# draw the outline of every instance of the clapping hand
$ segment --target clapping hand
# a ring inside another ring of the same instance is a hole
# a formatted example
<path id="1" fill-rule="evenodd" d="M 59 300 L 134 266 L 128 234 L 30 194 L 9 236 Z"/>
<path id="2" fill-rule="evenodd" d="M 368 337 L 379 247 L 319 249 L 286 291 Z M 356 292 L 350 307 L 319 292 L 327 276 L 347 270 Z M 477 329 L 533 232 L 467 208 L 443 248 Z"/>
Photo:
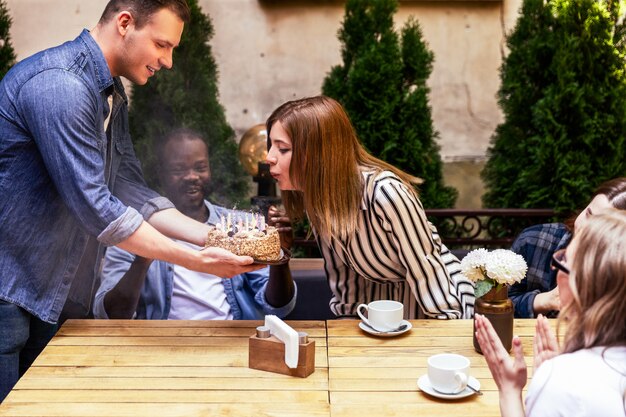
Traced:
<path id="1" fill-rule="evenodd" d="M 280 209 L 275 206 L 270 206 L 268 210 L 268 225 L 276 227 L 280 237 L 281 247 L 287 250 L 291 249 L 293 242 L 293 231 L 291 225 L 291 220 L 286 214 L 285 209 Z"/>
<path id="2" fill-rule="evenodd" d="M 510 357 L 488 319 L 481 315 L 476 314 L 475 318 L 476 336 L 485 359 L 492 375 L 501 393 L 506 396 L 519 396 L 521 402 L 521 392 L 527 381 L 527 369 L 522 349 L 521 341 L 517 336 L 513 338 L 513 346 L 514 358 Z"/>
<path id="3" fill-rule="evenodd" d="M 543 362 L 558 355 L 559 350 L 557 340 L 550 327 L 547 320 L 542 314 L 537 317 L 535 338 L 533 343 L 534 359 L 534 367 L 535 371 Z"/>
<path id="4" fill-rule="evenodd" d="M 521 340 L 516 336 L 512 339 L 514 358 L 510 357 L 488 319 L 476 313 L 475 318 L 476 336 L 485 359 L 495 382 L 499 389 L 500 407 L 501 415 L 508 417 L 524 417 L 524 411 L 522 399 L 522 390 L 527 381 L 527 369 L 523 354 Z"/>

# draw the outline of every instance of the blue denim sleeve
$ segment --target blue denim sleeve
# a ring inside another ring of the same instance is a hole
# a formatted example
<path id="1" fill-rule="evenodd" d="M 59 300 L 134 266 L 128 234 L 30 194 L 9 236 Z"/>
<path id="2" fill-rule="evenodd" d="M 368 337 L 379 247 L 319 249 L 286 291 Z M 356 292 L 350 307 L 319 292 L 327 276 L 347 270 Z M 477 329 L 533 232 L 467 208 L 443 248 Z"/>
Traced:
<path id="1" fill-rule="evenodd" d="M 282 319 L 289 314 L 295 307 L 297 292 L 297 288 L 294 281 L 294 294 L 291 300 L 286 305 L 279 307 L 275 307 L 269 304 L 265 297 L 265 293 L 269 279 L 269 267 L 259 270 L 250 272 L 243 274 L 248 284 L 255 294 L 255 301 L 262 309 L 265 315 L 275 315 Z"/>
<path id="2" fill-rule="evenodd" d="M 104 298 L 108 292 L 114 288 L 129 269 L 135 258 L 133 254 L 116 247 L 109 247 L 106 252 L 100 277 L 100 285 L 96 292 L 93 307 L 93 313 L 95 318 L 100 319 L 109 319 L 104 306 Z"/>
<path id="3" fill-rule="evenodd" d="M 106 185 L 104 176 L 105 166 L 103 158 L 106 141 L 103 126 L 99 126 L 98 112 L 102 110 L 98 103 L 99 98 L 85 83 L 81 78 L 72 72 L 59 69 L 52 69 L 41 72 L 24 84 L 16 104 L 38 147 L 43 161 L 52 180 L 67 207 L 85 230 L 107 244 L 116 244 L 130 236 L 140 224 L 142 219 L 136 210 L 129 210 L 118 198 L 114 197 Z"/>
<path id="4" fill-rule="evenodd" d="M 528 286 L 528 277 L 526 276 L 518 283 L 516 283 L 509 287 L 508 294 L 514 305 L 514 316 L 517 318 L 534 318 L 534 314 L 533 305 L 535 296 L 541 292 L 538 290 L 530 290 Z M 527 244 L 526 231 L 523 231 L 512 244 L 511 250 L 523 257 L 528 265 L 530 265 L 532 256 L 529 252 L 529 248 Z"/>

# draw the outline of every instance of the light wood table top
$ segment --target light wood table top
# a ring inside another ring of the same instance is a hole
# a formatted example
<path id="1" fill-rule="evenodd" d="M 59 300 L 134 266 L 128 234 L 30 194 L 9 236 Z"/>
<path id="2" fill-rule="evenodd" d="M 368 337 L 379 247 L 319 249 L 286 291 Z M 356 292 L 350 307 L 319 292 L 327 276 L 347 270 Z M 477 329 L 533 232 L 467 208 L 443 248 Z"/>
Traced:
<path id="1" fill-rule="evenodd" d="M 328 342 L 329 384 L 332 417 L 405 416 L 500 416 L 497 389 L 483 356 L 475 351 L 472 344 L 473 320 L 412 320 L 413 329 L 402 335 L 389 338 L 371 336 L 358 328 L 358 320 L 335 320 L 327 322 Z M 427 358 L 432 355 L 445 352 L 462 354 L 470 359 L 472 376 L 479 380 L 483 396 L 473 395 L 463 399 L 445 400 L 433 397 L 419 390 L 417 383 L 418 378 L 427 373 Z M 528 364 L 532 363 L 532 342 L 536 320 L 516 320 L 514 333 L 521 337 Z"/>
<path id="2" fill-rule="evenodd" d="M 0 416 L 281 416 L 329 416 L 328 379 L 325 323 L 321 321 L 293 321 L 289 323 L 295 330 L 307 332 L 316 344 L 316 371 L 307 378 L 292 377 L 248 368 L 248 340 L 262 321 L 211 321 L 69 320 L 60 330 L 0 406 Z"/>
<path id="3" fill-rule="evenodd" d="M 298 331 L 306 331 L 316 342 L 316 371 L 306 379 L 248 369 L 248 339 L 262 321 L 199 321 L 69 320 L 61 329 L 0 406 L 0 416 L 331 416 L 335 417 L 356 416 L 499 416 L 497 389 L 484 360 L 472 347 L 472 320 L 413 320 L 410 332 L 391 338 L 374 337 L 360 330 L 356 320 L 294 321 L 287 322 Z M 449 401 L 434 398 L 418 390 L 417 379 L 426 372 L 426 361 L 429 356 L 444 352 L 460 353 L 470 358 L 472 375 L 479 380 L 484 395 Z M 521 336 L 529 365 L 531 360 L 535 320 L 515 320 L 515 333 Z"/>

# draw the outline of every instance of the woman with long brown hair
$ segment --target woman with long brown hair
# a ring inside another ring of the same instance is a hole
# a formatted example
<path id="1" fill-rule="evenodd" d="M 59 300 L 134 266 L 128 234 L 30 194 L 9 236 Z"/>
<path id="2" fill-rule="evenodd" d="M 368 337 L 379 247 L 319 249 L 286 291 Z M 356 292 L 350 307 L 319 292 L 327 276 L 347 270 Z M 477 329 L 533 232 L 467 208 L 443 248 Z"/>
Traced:
<path id="1" fill-rule="evenodd" d="M 522 402 L 522 391 L 527 381 L 527 371 L 520 339 L 515 337 L 513 341 L 514 360 L 507 353 L 488 320 L 481 316 L 476 316 L 476 334 L 486 361 L 499 389 L 502 417 L 515 416 L 555 416 L 623 417 L 626 413 L 626 302 L 626 213 L 612 209 L 608 211 L 592 216 L 577 231 L 567 249 L 554 253 L 553 264 L 558 271 L 557 280 L 563 307 L 559 316 L 559 328 L 563 322 L 567 327 L 560 352 L 558 343 L 545 317 L 539 315 L 534 343 L 534 375 L 527 392 L 525 412 Z"/>
<path id="2" fill-rule="evenodd" d="M 419 180 L 372 156 L 363 148 L 343 107 L 330 97 L 319 96 L 287 102 L 276 109 L 266 122 L 269 150 L 267 158 L 272 176 L 277 179 L 287 214 L 293 220 L 308 217 L 325 261 L 325 269 L 333 295 L 329 307 L 338 316 L 355 316 L 357 305 L 379 299 L 390 299 L 402 302 L 405 307 L 405 318 L 429 317 L 434 318 L 455 318 L 470 317 L 473 313 L 474 292 L 472 283 L 461 275 L 458 260 L 441 242 L 434 226 L 428 222 L 415 187 Z"/>

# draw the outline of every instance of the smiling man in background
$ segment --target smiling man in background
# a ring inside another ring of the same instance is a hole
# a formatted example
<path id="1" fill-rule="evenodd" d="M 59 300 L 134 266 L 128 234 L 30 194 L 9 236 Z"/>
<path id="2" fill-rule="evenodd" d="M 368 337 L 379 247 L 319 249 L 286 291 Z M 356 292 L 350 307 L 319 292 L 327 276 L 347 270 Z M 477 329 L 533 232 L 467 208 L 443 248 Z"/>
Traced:
<path id="1" fill-rule="evenodd" d="M 141 257 L 115 247 L 107 248 L 101 276 L 101 284 L 96 294 L 94 304 L 94 314 L 96 318 L 127 319 L 133 318 L 164 320 L 169 319 L 192 320 L 259 320 L 270 314 L 282 318 L 293 310 L 296 300 L 296 289 L 287 263 L 239 275 L 229 279 L 223 279 L 211 274 L 198 272 L 163 261 L 155 261 Z M 211 173 L 207 146 L 199 133 L 189 129 L 175 129 L 163 137 L 156 145 L 157 163 L 159 167 L 159 182 L 164 194 L 184 214 L 200 222 L 212 225 L 219 223 L 221 218 L 246 214 L 213 204 L 204 198 L 211 189 Z"/>
<path id="2" fill-rule="evenodd" d="M 173 50 L 179 43 L 185 22 L 189 20 L 189 10 L 185 0 L 113 0 L 108 3 L 98 24 L 91 32 L 85 30 L 74 40 L 26 58 L 9 71 L 0 84 L 0 258 L 0 402 L 56 331 L 56 323 L 70 293 L 75 304 L 88 312 L 103 245 L 115 245 L 141 256 L 169 261 L 187 268 L 225 277 L 258 269 L 250 257 L 238 257 L 223 249 L 210 248 L 199 251 L 173 242 L 168 236 L 202 246 L 209 226 L 186 217 L 176 210 L 171 202 L 148 188 L 144 182 L 128 131 L 127 99 L 119 77 L 123 76 L 137 84 L 145 84 L 158 70 L 171 68 Z"/>

